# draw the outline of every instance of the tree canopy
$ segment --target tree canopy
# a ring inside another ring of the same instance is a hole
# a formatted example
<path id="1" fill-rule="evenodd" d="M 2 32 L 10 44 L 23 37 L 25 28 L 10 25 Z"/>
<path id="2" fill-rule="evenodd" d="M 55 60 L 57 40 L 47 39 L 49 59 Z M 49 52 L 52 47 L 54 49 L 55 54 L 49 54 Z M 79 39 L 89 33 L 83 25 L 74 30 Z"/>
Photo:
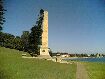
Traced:
<path id="1" fill-rule="evenodd" d="M 36 23 L 36 25 L 35 25 L 31 28 L 31 32 L 29 38 L 30 38 L 29 42 L 30 40 L 30 45 L 31 45 L 35 52 L 33 53 L 38 54 L 39 54 L 39 47 L 42 43 L 41 40 L 42 36 L 41 36 L 43 31 L 42 28 L 43 17 L 44 15 L 43 16 L 44 12 L 43 14 L 44 10 L 42 8 L 40 11 L 40 14 Z"/>
<path id="2" fill-rule="evenodd" d="M 4 6 L 3 1 L 5 0 L 0 0 L 0 31 L 1 31 L 3 27 L 2 26 L 5 21 L 4 15 L 4 11 L 6 11 L 4 8 Z"/>

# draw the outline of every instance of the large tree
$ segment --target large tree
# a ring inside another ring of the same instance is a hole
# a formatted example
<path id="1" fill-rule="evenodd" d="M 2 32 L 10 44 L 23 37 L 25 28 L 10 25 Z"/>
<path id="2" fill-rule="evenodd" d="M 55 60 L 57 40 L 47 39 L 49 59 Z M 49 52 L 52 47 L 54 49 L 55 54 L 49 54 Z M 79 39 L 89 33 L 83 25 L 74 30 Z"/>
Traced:
<path id="1" fill-rule="evenodd" d="M 4 8 L 3 1 L 5 0 L 0 0 L 0 32 L 2 30 L 2 26 L 5 21 L 4 15 L 4 11 L 6 11 Z"/>
<path id="2" fill-rule="evenodd" d="M 35 54 L 39 54 L 39 47 L 42 43 L 41 40 L 42 30 L 42 26 L 43 18 L 44 14 L 43 16 L 44 12 L 43 14 L 44 10 L 42 8 L 40 11 L 40 14 L 36 23 L 36 25 L 35 25 L 31 28 L 30 39 L 30 45 L 33 47 L 31 47 L 33 50 Z"/>

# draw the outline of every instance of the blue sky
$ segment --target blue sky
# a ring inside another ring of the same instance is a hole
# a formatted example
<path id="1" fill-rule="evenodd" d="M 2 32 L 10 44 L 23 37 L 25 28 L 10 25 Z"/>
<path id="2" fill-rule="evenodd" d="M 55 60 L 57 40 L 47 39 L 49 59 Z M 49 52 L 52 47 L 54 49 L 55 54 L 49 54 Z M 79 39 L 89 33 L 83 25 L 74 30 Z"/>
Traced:
<path id="1" fill-rule="evenodd" d="M 48 11 L 49 15 L 49 46 L 54 52 L 61 51 L 59 52 L 78 53 L 105 53 L 105 1 L 103 0 L 5 0 L 5 7 L 7 10 L 6 15 L 5 13 L 6 21 L 4 25 L 4 32 L 10 33 L 17 36 L 21 36 L 22 32 L 23 31 L 30 30 L 32 26 L 36 24 L 36 21 L 38 17 L 39 11 L 41 8 Z"/>

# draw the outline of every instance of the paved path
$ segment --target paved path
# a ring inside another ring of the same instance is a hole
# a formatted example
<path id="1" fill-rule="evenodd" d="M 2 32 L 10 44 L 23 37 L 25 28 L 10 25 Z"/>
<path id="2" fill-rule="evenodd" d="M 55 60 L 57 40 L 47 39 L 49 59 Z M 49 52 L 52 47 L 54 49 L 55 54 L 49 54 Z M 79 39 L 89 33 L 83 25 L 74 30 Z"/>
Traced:
<path id="1" fill-rule="evenodd" d="M 76 75 L 76 79 L 89 79 L 89 77 L 85 68 L 83 64 L 79 62 L 77 62 L 77 70 Z"/>

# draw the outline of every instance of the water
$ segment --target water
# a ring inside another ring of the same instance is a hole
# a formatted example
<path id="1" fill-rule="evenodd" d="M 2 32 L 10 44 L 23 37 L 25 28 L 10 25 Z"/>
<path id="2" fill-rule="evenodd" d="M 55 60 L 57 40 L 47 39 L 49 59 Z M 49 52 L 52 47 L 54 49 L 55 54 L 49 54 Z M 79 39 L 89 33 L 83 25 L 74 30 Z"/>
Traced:
<path id="1" fill-rule="evenodd" d="M 103 58 L 68 58 L 64 60 L 69 60 L 80 61 L 93 62 L 105 62 L 105 57 L 101 57 Z"/>

